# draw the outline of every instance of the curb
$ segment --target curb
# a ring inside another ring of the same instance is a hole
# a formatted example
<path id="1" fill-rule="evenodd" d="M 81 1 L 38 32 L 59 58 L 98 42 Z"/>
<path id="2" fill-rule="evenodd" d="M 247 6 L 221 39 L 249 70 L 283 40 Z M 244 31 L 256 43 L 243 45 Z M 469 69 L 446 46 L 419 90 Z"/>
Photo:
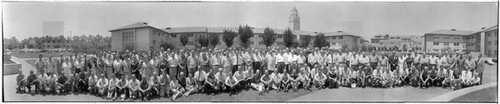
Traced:
<path id="1" fill-rule="evenodd" d="M 466 88 L 451 92 L 444 94 L 429 100 L 427 101 L 437 102 L 448 102 L 454 99 L 467 94 L 484 89 L 492 87 L 496 87 L 497 85 L 497 83 L 489 83 L 487 84 L 481 85 L 473 87 Z"/>

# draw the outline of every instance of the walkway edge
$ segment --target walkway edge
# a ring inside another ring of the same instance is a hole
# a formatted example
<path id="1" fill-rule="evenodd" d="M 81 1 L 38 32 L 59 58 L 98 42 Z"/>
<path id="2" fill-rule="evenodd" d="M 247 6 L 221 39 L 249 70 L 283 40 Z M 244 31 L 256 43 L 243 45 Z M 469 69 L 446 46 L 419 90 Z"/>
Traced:
<path id="1" fill-rule="evenodd" d="M 497 83 L 490 83 L 486 84 L 473 87 L 466 88 L 451 92 L 444 94 L 429 100 L 427 101 L 431 101 L 436 102 L 436 101 L 441 102 L 448 102 L 454 99 L 467 94 L 484 89 L 497 86 Z"/>

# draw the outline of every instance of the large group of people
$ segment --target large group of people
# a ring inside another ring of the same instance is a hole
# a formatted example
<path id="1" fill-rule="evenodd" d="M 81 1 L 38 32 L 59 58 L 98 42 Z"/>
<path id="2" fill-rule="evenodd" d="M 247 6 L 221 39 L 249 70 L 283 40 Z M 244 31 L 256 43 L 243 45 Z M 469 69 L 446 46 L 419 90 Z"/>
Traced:
<path id="1" fill-rule="evenodd" d="M 423 88 L 432 87 L 441 87 L 455 90 L 462 88 L 481 84 L 485 61 L 481 55 L 473 58 L 470 54 L 448 53 L 433 54 L 410 52 L 335 52 L 325 49 L 236 49 L 232 48 L 222 49 L 202 49 L 186 49 L 139 52 L 134 51 L 114 52 L 101 52 L 89 54 L 78 54 L 67 56 L 49 56 L 45 59 L 41 54 L 35 64 L 36 71 L 30 71 L 26 78 L 21 72 L 17 78 L 17 90 L 21 92 L 58 94 L 65 93 L 88 93 L 108 99 L 119 100 L 149 100 L 155 97 L 165 97 L 174 100 L 182 96 L 187 96 L 197 93 L 211 94 L 228 93 L 232 95 L 243 89 L 252 89 L 257 90 L 258 94 L 265 94 L 272 90 L 287 92 L 291 91 L 319 89 L 345 87 L 354 88 L 365 87 L 388 88 L 404 86 L 410 86 Z"/>

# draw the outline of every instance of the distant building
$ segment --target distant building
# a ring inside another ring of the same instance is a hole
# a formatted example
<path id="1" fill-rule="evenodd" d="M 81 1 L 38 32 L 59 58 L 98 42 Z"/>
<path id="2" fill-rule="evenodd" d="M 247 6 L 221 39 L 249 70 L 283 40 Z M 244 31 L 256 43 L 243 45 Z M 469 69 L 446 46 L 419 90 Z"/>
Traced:
<path id="1" fill-rule="evenodd" d="M 362 38 L 359 36 L 353 35 L 353 34 L 342 31 L 339 31 L 335 32 L 330 32 L 324 33 L 327 41 L 329 42 L 331 50 L 332 49 L 341 49 L 342 47 L 342 45 L 347 45 L 348 49 L 350 49 L 359 48 L 359 44 L 360 46 L 362 42 Z"/>
<path id="2" fill-rule="evenodd" d="M 401 50 L 408 50 L 419 51 L 423 50 L 423 39 L 421 36 L 409 35 L 391 35 L 388 34 L 384 35 L 377 35 L 370 39 L 372 44 L 377 48 L 381 48 L 384 47 L 388 48 L 392 48 L 396 47 Z"/>
<path id="3" fill-rule="evenodd" d="M 492 57 L 496 57 L 498 50 L 498 25 L 487 28 L 485 27 L 478 31 L 466 31 L 453 29 L 447 30 L 439 30 L 427 33 L 424 34 L 425 48 L 425 52 L 442 52 L 446 51 L 465 52 L 479 52 L 488 56 Z"/>
<path id="4" fill-rule="evenodd" d="M 167 34 L 167 32 L 151 26 L 144 22 L 139 22 L 133 24 L 114 29 L 109 31 L 110 32 L 112 33 L 111 40 L 111 45 L 112 51 L 134 50 L 146 51 L 147 50 L 159 49 L 161 43 L 167 40 L 165 37 Z"/>
<path id="5" fill-rule="evenodd" d="M 294 6 L 293 9 L 292 8 L 291 13 L 289 17 L 289 25 L 290 23 L 289 27 L 290 26 L 289 28 L 293 30 L 300 30 L 300 18 L 297 10 Z"/>

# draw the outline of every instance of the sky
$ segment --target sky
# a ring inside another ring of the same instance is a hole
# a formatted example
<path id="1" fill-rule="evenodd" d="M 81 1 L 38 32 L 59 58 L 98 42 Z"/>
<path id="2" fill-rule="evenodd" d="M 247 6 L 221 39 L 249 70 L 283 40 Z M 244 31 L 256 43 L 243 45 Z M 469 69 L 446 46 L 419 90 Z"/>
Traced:
<path id="1" fill-rule="evenodd" d="M 442 2 L 424 3 L 408 2 L 404 3 L 400 2 L 396 3 L 382 2 L 361 3 L 357 2 L 310 2 L 264 3 L 206 2 L 63 2 L 3 2 L 3 18 L 4 38 L 15 36 L 19 39 L 22 39 L 33 36 L 43 36 L 43 22 L 50 21 L 55 21 L 64 22 L 64 32 L 66 36 L 87 34 L 98 34 L 110 36 L 109 30 L 134 23 L 143 21 L 157 28 L 172 27 L 199 26 L 222 27 L 235 27 L 246 24 L 255 27 L 263 28 L 268 27 L 282 29 L 288 28 L 288 21 L 291 10 L 294 6 L 297 8 L 300 19 L 301 30 L 305 31 L 324 32 L 346 31 L 363 37 L 367 40 L 377 34 L 414 35 L 422 35 L 427 32 L 443 29 L 469 30 L 473 31 L 478 30 L 482 27 L 488 27 L 497 25 L 498 21 L 498 4 L 491 2 L 468 2 L 456 3 Z"/>

